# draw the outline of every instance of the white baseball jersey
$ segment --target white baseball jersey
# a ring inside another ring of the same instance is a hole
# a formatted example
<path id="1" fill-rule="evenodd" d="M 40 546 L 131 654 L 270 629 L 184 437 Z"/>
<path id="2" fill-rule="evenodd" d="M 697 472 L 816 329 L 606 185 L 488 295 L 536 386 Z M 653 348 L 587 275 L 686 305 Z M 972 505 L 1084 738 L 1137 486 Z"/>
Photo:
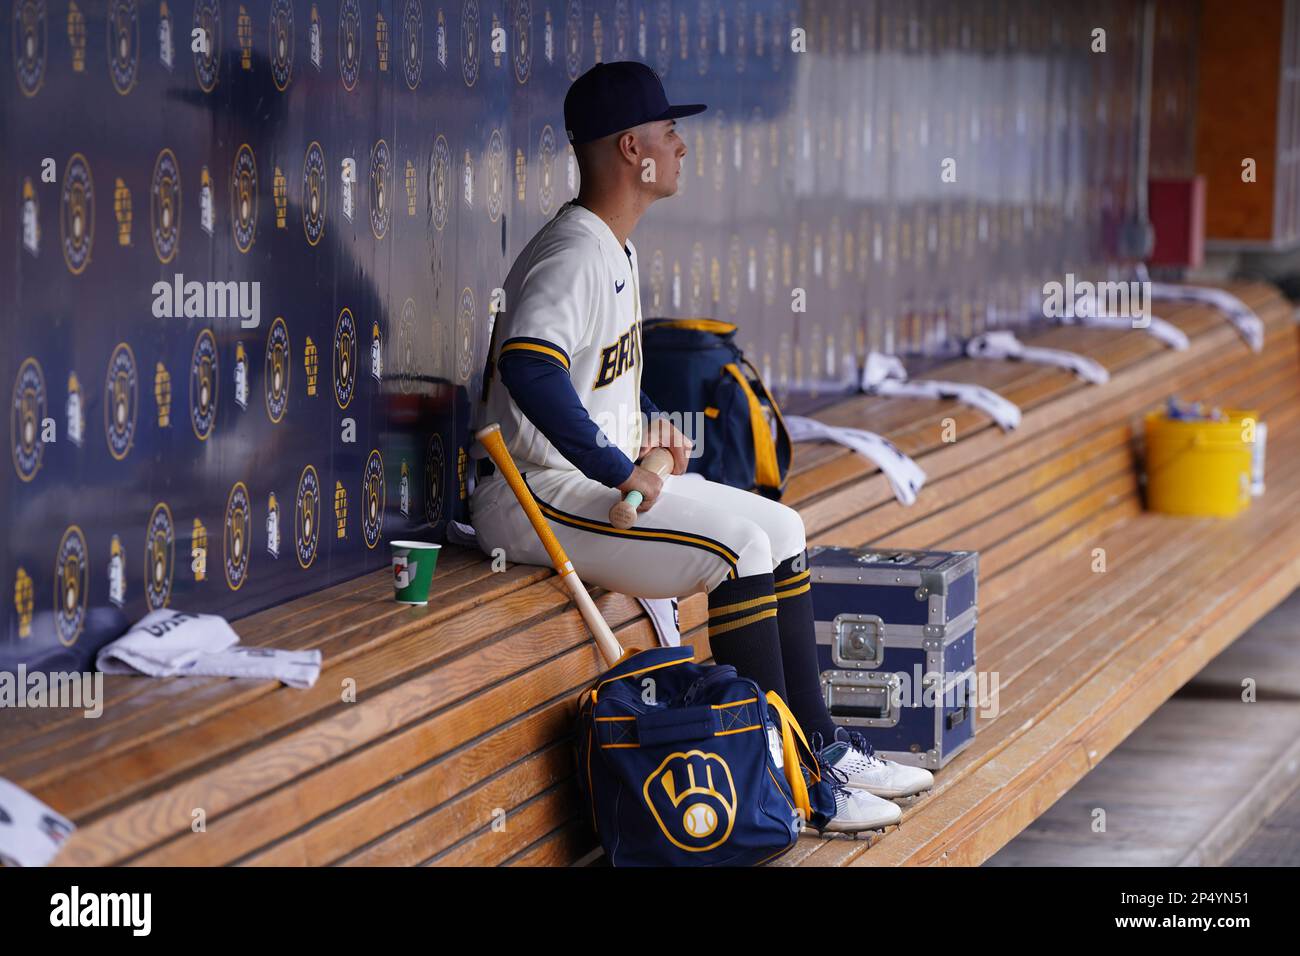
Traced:
<path id="1" fill-rule="evenodd" d="M 504 284 L 504 310 L 496 316 L 492 336 L 492 369 L 505 352 L 520 348 L 567 369 L 579 399 L 606 436 L 634 462 L 640 449 L 641 317 L 636 249 L 629 239 L 626 251 L 602 218 L 571 200 L 533 237 L 515 261 Z M 500 424 L 504 443 L 521 471 L 542 468 L 577 470 L 520 411 L 496 372 L 483 383 L 487 401 L 478 403 L 474 430 L 494 421 Z M 474 442 L 470 457 L 487 456 L 480 443 Z"/>

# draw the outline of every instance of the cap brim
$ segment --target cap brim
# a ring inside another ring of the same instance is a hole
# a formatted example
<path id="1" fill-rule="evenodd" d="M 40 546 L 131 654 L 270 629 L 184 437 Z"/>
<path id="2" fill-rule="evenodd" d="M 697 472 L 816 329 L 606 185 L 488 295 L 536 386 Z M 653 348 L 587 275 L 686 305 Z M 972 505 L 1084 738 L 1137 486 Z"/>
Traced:
<path id="1" fill-rule="evenodd" d="M 706 104 L 683 104 L 671 106 L 655 120 L 663 120 L 681 118 L 701 113 L 707 109 Z"/>

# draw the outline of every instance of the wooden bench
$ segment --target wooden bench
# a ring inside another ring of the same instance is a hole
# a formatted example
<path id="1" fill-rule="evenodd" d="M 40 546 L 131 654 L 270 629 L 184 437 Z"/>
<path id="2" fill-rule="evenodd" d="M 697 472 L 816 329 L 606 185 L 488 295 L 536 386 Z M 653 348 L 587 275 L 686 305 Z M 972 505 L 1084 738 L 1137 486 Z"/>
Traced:
<path id="1" fill-rule="evenodd" d="M 1190 335 L 1191 349 L 1172 353 L 1143 333 L 1054 327 L 1026 339 L 1091 355 L 1112 371 L 1107 386 L 1086 386 L 1059 370 L 1006 362 L 956 361 L 933 374 L 991 386 L 1023 407 L 1023 423 L 1009 435 L 955 403 L 856 397 L 818 413 L 823 420 L 878 430 L 920 460 L 930 480 L 914 507 L 900 507 L 875 467 L 836 445 L 800 444 L 785 500 L 802 511 L 812 543 L 975 548 L 981 551 L 979 670 L 1000 675 L 999 713 L 981 721 L 975 743 L 937 775 L 936 789 L 907 808 L 902 826 L 873 841 L 806 838 L 778 864 L 980 863 L 1050 805 L 1217 652 L 1300 583 L 1300 363 L 1292 309 L 1270 285 L 1231 285 L 1262 317 L 1269 335 L 1263 354 L 1251 355 L 1222 317 L 1200 306 L 1173 307 L 1161 313 Z M 590 858 L 595 842 L 579 810 L 570 738 L 577 694 L 603 669 L 594 645 L 549 569 L 512 565 L 498 574 L 478 552 L 445 548 L 430 607 L 412 610 L 392 603 L 390 576 L 379 572 L 241 620 L 236 626 L 246 644 L 322 649 L 326 667 L 310 691 L 229 680 L 107 678 L 104 717 L 85 721 L 77 711 L 7 712 L 0 773 L 67 815 L 80 826 L 56 861 L 63 864 L 566 864 Z M 1141 414 L 1172 393 L 1258 409 L 1270 426 L 1268 493 L 1233 521 L 1175 519 L 1143 512 L 1132 444 Z M 654 644 L 652 627 L 634 598 L 592 589 L 598 605 L 625 646 Z M 682 636 L 707 660 L 706 599 L 701 593 L 681 602 Z M 943 419 L 954 419 L 958 441 L 941 441 Z M 1097 548 L 1105 549 L 1106 572 L 1093 571 Z M 343 702 L 347 681 L 355 682 L 356 702 Z M 191 830 L 201 808 L 206 830 Z"/>

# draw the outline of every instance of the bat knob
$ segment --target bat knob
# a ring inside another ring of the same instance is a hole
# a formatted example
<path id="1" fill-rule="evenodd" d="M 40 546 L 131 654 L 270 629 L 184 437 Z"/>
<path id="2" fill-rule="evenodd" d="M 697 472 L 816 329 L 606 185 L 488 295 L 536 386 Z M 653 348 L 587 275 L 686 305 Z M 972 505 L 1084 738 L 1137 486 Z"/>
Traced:
<path id="1" fill-rule="evenodd" d="M 609 515 L 611 525 L 618 529 L 625 530 L 631 528 L 635 523 L 637 512 L 637 508 L 643 499 L 642 494 L 638 491 L 630 491 L 625 498 L 612 507 Z"/>

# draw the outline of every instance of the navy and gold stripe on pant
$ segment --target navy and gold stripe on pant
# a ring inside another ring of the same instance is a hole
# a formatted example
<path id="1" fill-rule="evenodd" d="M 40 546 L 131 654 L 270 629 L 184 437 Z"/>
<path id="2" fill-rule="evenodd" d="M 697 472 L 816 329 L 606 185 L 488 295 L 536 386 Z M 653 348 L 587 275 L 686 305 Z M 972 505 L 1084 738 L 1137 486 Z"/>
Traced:
<path id="1" fill-rule="evenodd" d="M 618 529 L 607 522 L 570 513 L 557 508 L 538 496 L 524 475 L 524 480 L 543 514 L 549 520 L 566 527 L 612 537 L 675 544 L 703 550 L 721 559 L 728 568 L 727 580 L 734 580 L 737 576 L 738 553 L 718 541 L 704 536 L 668 529 L 637 526 L 627 529 Z"/>

